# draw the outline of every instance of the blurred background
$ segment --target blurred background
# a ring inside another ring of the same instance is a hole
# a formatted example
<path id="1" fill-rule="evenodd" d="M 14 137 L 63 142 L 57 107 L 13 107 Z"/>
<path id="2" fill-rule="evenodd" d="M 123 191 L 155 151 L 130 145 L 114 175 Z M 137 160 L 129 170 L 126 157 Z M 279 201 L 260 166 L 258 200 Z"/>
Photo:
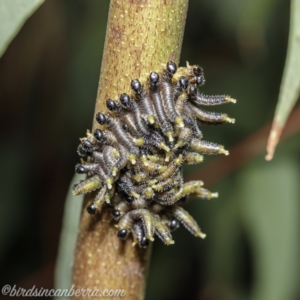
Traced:
<path id="1" fill-rule="evenodd" d="M 219 198 L 209 201 L 195 199 L 186 206 L 208 237 L 204 240 L 197 239 L 181 228 L 174 233 L 176 244 L 167 248 L 158 240 L 154 243 L 146 299 L 257 300 L 300 300 L 300 211 L 299 207 L 300 193 L 300 133 L 293 129 L 300 120 L 288 125 L 289 132 L 279 146 L 272 162 L 264 161 L 266 143 L 277 100 L 286 55 L 289 25 L 290 2 L 285 0 L 209 0 L 195 1 L 191 0 L 189 7 L 181 58 L 181 66 L 188 60 L 191 64 L 200 64 L 204 69 L 206 81 L 203 92 L 209 94 L 228 94 L 239 100 L 236 105 L 228 104 L 220 109 L 236 119 L 236 125 L 210 126 L 203 127 L 204 139 L 225 145 L 232 153 L 226 158 L 206 157 L 203 165 L 184 169 L 187 179 L 201 179 L 210 190 L 219 192 Z M 0 111 L 1 135 L 0 160 L 2 168 L 0 183 L 0 286 L 8 284 L 29 288 L 33 286 L 51 288 L 62 220 L 64 203 L 78 158 L 75 151 L 80 139 L 91 126 L 98 83 L 107 18 L 109 1 L 83 0 L 51 0 L 44 3 L 27 21 L 0 60 Z"/>

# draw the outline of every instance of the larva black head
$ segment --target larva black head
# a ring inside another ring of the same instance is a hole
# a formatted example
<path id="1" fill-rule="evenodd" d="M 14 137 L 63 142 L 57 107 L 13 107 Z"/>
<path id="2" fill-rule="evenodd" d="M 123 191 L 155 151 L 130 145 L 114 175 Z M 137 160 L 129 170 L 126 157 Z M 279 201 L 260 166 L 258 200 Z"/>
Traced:
<path id="1" fill-rule="evenodd" d="M 129 95 L 125 93 L 124 93 L 120 95 L 120 101 L 123 106 L 128 109 L 130 108 L 131 104 L 131 99 Z"/>
<path id="2" fill-rule="evenodd" d="M 199 76 L 198 78 L 197 76 L 196 83 L 199 87 L 200 86 L 204 85 L 205 81 L 204 77 L 203 76 Z"/>
<path id="3" fill-rule="evenodd" d="M 104 136 L 103 133 L 103 131 L 99 129 L 96 129 L 94 132 L 94 136 L 98 141 L 102 141 Z"/>
<path id="4" fill-rule="evenodd" d="M 174 62 L 170 61 L 167 63 L 166 70 L 172 75 L 174 75 L 175 74 L 177 70 L 177 66 Z"/>
<path id="5" fill-rule="evenodd" d="M 179 80 L 179 84 L 181 89 L 184 90 L 186 90 L 188 87 L 188 79 L 186 77 L 182 76 L 181 76 Z"/>
<path id="6" fill-rule="evenodd" d="M 172 219 L 170 223 L 170 226 L 169 226 L 172 231 L 178 228 L 179 224 L 179 223 L 176 219 Z"/>
<path id="7" fill-rule="evenodd" d="M 131 87 L 134 92 L 137 93 L 141 90 L 142 86 L 139 80 L 137 79 L 133 80 L 131 82 Z"/>
<path id="8" fill-rule="evenodd" d="M 188 89 L 188 93 L 192 96 L 196 95 L 197 91 L 197 89 L 194 85 L 190 85 Z"/>
<path id="9" fill-rule="evenodd" d="M 93 204 L 90 204 L 87 208 L 87 212 L 92 215 L 96 214 L 97 210 L 96 206 L 92 203 Z"/>
<path id="10" fill-rule="evenodd" d="M 88 140 L 86 139 L 81 142 L 81 143 L 78 147 L 77 152 L 80 157 L 84 157 L 92 155 L 92 154 L 95 149 L 94 145 Z"/>
<path id="11" fill-rule="evenodd" d="M 194 66 L 193 69 L 193 71 L 194 75 L 198 77 L 203 75 L 203 69 L 202 68 L 198 66 Z"/>
<path id="12" fill-rule="evenodd" d="M 104 114 L 100 112 L 98 113 L 97 113 L 96 117 L 96 121 L 101 125 L 105 125 L 107 122 L 107 116 Z"/>
<path id="13" fill-rule="evenodd" d="M 129 232 L 125 229 L 120 229 L 117 234 L 118 237 L 122 239 L 125 239 L 127 237 L 128 233 Z"/>
<path id="14" fill-rule="evenodd" d="M 113 218 L 115 218 L 116 219 L 120 217 L 121 215 L 120 211 L 116 210 L 113 210 L 111 214 L 112 214 Z"/>
<path id="15" fill-rule="evenodd" d="M 78 174 L 82 174 L 86 173 L 86 171 L 83 165 L 76 165 L 75 170 L 76 173 Z"/>
<path id="16" fill-rule="evenodd" d="M 109 110 L 113 112 L 117 111 L 118 106 L 117 105 L 115 101 L 111 99 L 109 99 L 106 101 L 106 105 Z"/>
<path id="17" fill-rule="evenodd" d="M 87 154 L 86 150 L 83 149 L 82 144 L 80 144 L 77 149 L 77 153 L 80 157 L 84 157 L 83 158 L 87 156 Z"/>
<path id="18" fill-rule="evenodd" d="M 149 241 L 144 235 L 141 239 L 140 244 L 141 247 L 147 247 L 149 245 Z"/>
<path id="19" fill-rule="evenodd" d="M 82 148 L 87 151 L 92 149 L 93 147 L 93 145 L 89 140 L 85 139 L 82 141 Z"/>
<path id="20" fill-rule="evenodd" d="M 159 75 L 155 72 L 151 72 L 149 77 L 150 83 L 151 84 L 156 85 L 159 81 Z"/>
<path id="21" fill-rule="evenodd" d="M 122 123 L 122 127 L 125 131 L 129 131 L 129 130 L 128 126 L 124 123 Z"/>
<path id="22" fill-rule="evenodd" d="M 131 201 L 132 203 L 134 199 L 132 199 L 134 198 L 126 194 L 124 194 L 124 197 L 126 201 L 131 203 Z"/>

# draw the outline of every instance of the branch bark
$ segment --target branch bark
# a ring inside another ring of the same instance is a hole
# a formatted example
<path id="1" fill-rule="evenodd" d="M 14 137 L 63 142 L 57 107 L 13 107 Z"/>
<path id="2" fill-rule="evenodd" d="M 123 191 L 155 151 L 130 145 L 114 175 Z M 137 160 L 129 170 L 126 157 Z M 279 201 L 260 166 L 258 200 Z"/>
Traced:
<path id="1" fill-rule="evenodd" d="M 188 3 L 188 0 L 125 0 L 121 1 L 111 0 L 105 44 L 95 110 L 95 114 L 99 111 L 106 111 L 105 102 L 107 98 L 117 99 L 122 92 L 130 93 L 130 81 L 137 78 L 145 83 L 150 71 L 158 71 L 162 69 L 162 65 L 171 60 L 178 63 L 180 55 Z M 83 288 L 98 289 L 101 293 L 106 289 L 124 289 L 127 299 L 143 299 L 145 290 L 145 280 L 150 253 L 150 246 L 147 250 L 131 246 L 132 240 L 120 241 L 116 236 L 117 232 L 108 210 L 95 217 L 86 214 L 86 207 L 94 195 L 90 194 L 85 197 L 75 255 L 73 277 L 73 282 L 75 289 Z M 93 130 L 99 125 L 94 121 Z"/>

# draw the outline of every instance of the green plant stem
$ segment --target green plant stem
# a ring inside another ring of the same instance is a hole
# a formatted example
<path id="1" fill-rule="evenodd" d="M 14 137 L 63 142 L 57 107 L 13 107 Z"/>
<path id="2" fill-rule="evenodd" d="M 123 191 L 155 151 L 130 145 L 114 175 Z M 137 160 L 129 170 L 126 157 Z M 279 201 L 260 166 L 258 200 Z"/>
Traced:
<path id="1" fill-rule="evenodd" d="M 161 71 L 166 62 L 171 60 L 178 63 L 180 55 L 188 3 L 188 0 L 158 0 L 146 1 L 128 0 L 124 1 L 111 0 L 107 30 L 95 111 L 105 111 L 105 102 L 107 98 L 117 99 L 122 92 L 130 93 L 130 83 L 132 79 L 139 78 L 144 84 L 150 71 Z M 150 253 L 150 249 L 141 249 L 137 247 L 132 247 L 132 241 L 129 237 L 126 241 L 119 240 L 116 235 L 117 232 L 109 212 L 107 209 L 95 217 L 86 214 L 86 207 L 94 195 L 90 194 L 85 197 L 75 255 L 73 277 L 74 288 L 88 288 L 93 289 L 97 288 L 100 292 L 106 289 L 123 289 L 126 294 L 126 299 L 144 299 L 145 280 Z M 93 130 L 99 126 L 94 120 Z"/>

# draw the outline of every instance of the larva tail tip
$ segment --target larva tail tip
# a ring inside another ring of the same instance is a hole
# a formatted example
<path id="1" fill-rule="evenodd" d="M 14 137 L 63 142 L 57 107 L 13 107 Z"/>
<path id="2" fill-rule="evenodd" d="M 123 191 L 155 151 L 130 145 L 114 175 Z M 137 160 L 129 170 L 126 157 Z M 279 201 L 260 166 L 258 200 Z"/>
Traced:
<path id="1" fill-rule="evenodd" d="M 200 231 L 197 236 L 203 239 L 207 238 L 206 237 L 206 234 Z"/>
<path id="2" fill-rule="evenodd" d="M 168 136 L 169 142 L 173 142 L 174 140 L 173 135 L 171 131 L 169 131 L 167 132 L 166 133 L 167 138 Z"/>
<path id="3" fill-rule="evenodd" d="M 212 192 L 209 198 L 209 199 L 214 198 L 218 198 L 219 197 L 219 193 L 218 192 L 214 192 L 213 194 Z"/>
<path id="4" fill-rule="evenodd" d="M 156 184 L 157 180 L 155 179 L 151 180 L 148 181 L 148 186 L 150 186 L 150 187 Z"/>
<path id="5" fill-rule="evenodd" d="M 154 116 L 150 115 L 147 117 L 147 119 L 148 123 L 152 125 L 155 123 L 155 119 Z"/>
<path id="6" fill-rule="evenodd" d="M 145 155 L 144 154 L 141 158 L 141 160 L 145 166 L 149 166 L 149 164 Z"/>
<path id="7" fill-rule="evenodd" d="M 202 155 L 198 155 L 195 159 L 196 164 L 197 163 L 199 163 L 203 162 L 204 159 Z"/>
<path id="8" fill-rule="evenodd" d="M 119 168 L 115 167 L 112 169 L 112 176 L 115 177 L 117 175 L 118 169 Z"/>
<path id="9" fill-rule="evenodd" d="M 166 152 L 170 152 L 170 148 L 163 142 L 160 143 L 160 148 L 166 151 Z"/>
<path id="10" fill-rule="evenodd" d="M 231 96 L 226 96 L 225 99 L 227 103 L 234 103 L 234 104 L 238 101 L 236 99 L 229 97 Z"/>
<path id="11" fill-rule="evenodd" d="M 128 159 L 130 160 L 131 164 L 135 165 L 136 164 L 136 160 L 133 158 Z"/>
<path id="12" fill-rule="evenodd" d="M 174 124 L 177 124 L 179 128 L 183 128 L 184 127 L 184 123 L 182 117 L 176 117 L 174 122 L 176 123 Z"/>
<path id="13" fill-rule="evenodd" d="M 228 117 L 224 117 L 224 121 L 226 121 L 228 123 L 234 124 L 235 123 L 235 119 L 233 118 Z"/>
<path id="14" fill-rule="evenodd" d="M 229 151 L 223 148 L 220 148 L 219 153 L 219 154 L 223 154 L 227 156 L 229 155 Z"/>
<path id="15" fill-rule="evenodd" d="M 184 143 L 182 140 L 180 140 L 175 144 L 174 149 L 177 149 L 183 147 Z"/>
<path id="16" fill-rule="evenodd" d="M 170 158 L 170 154 L 172 153 L 168 152 L 166 155 L 165 160 L 167 162 L 169 162 Z"/>
<path id="17" fill-rule="evenodd" d="M 165 244 L 167 245 L 171 245 L 175 244 L 175 241 L 171 239 L 167 239 L 169 240 L 165 240 Z"/>
<path id="18" fill-rule="evenodd" d="M 73 197 L 74 196 L 78 196 L 79 194 L 76 190 L 72 190 Z"/>
<path id="19" fill-rule="evenodd" d="M 107 177 L 106 182 L 108 189 L 112 189 L 112 186 L 113 182 L 112 178 L 108 178 Z"/>
<path id="20" fill-rule="evenodd" d="M 161 166 L 160 168 L 159 166 L 158 172 L 161 173 L 165 172 L 167 170 L 167 166 Z"/>

